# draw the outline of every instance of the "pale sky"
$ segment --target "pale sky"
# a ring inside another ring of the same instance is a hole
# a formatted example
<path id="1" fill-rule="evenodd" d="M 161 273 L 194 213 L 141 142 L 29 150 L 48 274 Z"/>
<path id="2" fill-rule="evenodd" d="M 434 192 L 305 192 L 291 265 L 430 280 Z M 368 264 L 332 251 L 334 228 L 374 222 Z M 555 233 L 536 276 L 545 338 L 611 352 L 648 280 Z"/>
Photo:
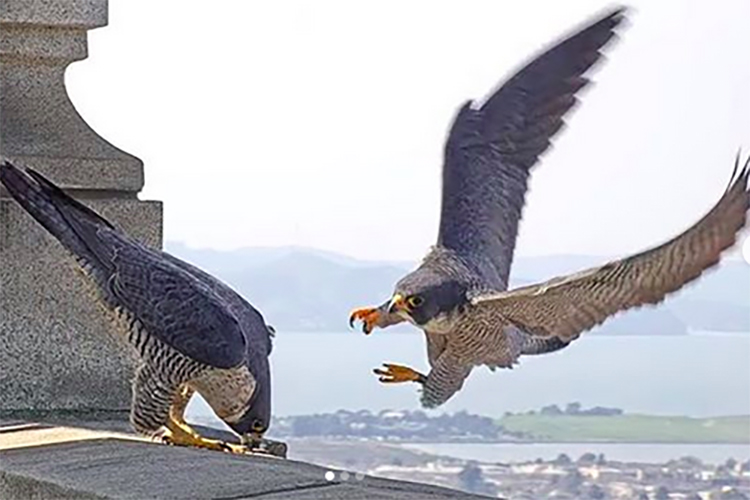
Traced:
<path id="1" fill-rule="evenodd" d="M 165 239 L 211 248 L 296 245 L 310 246 L 370 259 L 418 259 L 435 242 L 439 211 L 441 157 L 445 136 L 458 106 L 467 98 L 481 98 L 537 50 L 611 4 L 597 0 L 459 1 L 245 1 L 110 0 L 109 26 L 89 32 L 89 58 L 68 68 L 67 89 L 79 112 L 101 136 L 145 162 L 146 186 L 140 197 L 165 202 Z M 688 227 L 711 207 L 726 187 L 739 146 L 750 155 L 750 3 L 746 0 L 645 0 L 631 3 L 630 23 L 593 77 L 596 82 L 533 174 L 518 245 L 519 255 L 563 254 L 620 255 L 660 243 Z"/>

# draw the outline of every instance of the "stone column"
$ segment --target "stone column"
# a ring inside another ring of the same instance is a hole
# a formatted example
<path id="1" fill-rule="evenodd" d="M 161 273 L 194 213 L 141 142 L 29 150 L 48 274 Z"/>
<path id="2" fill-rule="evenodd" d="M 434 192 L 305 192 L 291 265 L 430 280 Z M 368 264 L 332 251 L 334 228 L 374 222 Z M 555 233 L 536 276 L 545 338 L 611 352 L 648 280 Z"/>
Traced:
<path id="1" fill-rule="evenodd" d="M 67 96 L 63 75 L 68 64 L 87 58 L 87 30 L 107 25 L 107 0 L 1 0 L 0 5 L 0 154 L 14 163 L 37 169 L 127 232 L 153 246 L 161 246 L 162 203 L 138 200 L 137 194 L 143 187 L 143 166 L 141 160 L 118 149 L 96 134 L 83 120 Z M 0 412 L 10 410 L 115 410 L 128 409 L 134 357 L 121 334 L 115 330 L 101 307 L 91 298 L 90 289 L 63 248 L 4 193 L 0 190 Z"/>

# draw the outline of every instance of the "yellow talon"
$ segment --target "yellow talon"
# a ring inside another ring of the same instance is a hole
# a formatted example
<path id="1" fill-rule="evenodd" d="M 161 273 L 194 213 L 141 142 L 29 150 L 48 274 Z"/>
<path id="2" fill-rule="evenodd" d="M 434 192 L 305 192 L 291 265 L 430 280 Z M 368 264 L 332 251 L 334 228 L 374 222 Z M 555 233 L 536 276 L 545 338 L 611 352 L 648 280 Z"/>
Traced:
<path id="1" fill-rule="evenodd" d="M 401 365 L 383 363 L 384 369 L 374 369 L 373 372 L 379 376 L 379 381 L 383 383 L 392 383 L 415 382 L 423 384 L 426 382 L 426 376 L 408 367 Z"/>
<path id="2" fill-rule="evenodd" d="M 287 449 L 286 443 L 264 439 L 240 444 L 231 443 L 219 440 L 206 438 L 202 436 L 189 426 L 184 419 L 184 412 L 194 391 L 187 386 L 183 386 L 177 394 L 170 408 L 169 417 L 165 432 L 160 436 L 162 442 L 174 445 L 200 448 L 239 454 L 260 454 L 273 456 L 286 459 Z"/>
<path id="3" fill-rule="evenodd" d="M 194 447 L 227 452 L 238 454 L 243 454 L 249 451 L 247 447 L 226 442 L 203 437 L 184 422 L 178 421 L 170 417 L 167 427 L 167 431 L 162 438 L 163 441 L 169 444 L 180 446 Z"/>
<path id="4" fill-rule="evenodd" d="M 167 428 L 161 438 L 162 441 L 171 445 L 194 447 L 240 454 L 246 453 L 249 449 L 245 446 L 228 443 L 223 441 L 205 438 L 200 435 L 185 422 L 184 417 L 184 413 L 188 403 L 193 393 L 192 389 L 185 385 L 179 391 L 170 407 L 169 418 L 167 424 Z"/>

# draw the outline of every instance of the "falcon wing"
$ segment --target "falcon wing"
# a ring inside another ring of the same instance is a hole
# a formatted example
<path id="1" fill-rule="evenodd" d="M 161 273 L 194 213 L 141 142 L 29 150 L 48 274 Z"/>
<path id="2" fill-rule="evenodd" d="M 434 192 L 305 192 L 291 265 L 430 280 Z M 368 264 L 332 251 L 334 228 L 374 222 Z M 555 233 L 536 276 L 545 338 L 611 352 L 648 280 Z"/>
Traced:
<path id="1" fill-rule="evenodd" d="M 624 9 L 620 7 L 539 55 L 508 80 L 479 108 L 475 109 L 470 101 L 463 106 L 455 119 L 447 141 L 444 155 L 442 204 L 438 244 L 453 250 L 480 263 L 481 271 L 495 288 L 505 289 L 526 191 L 529 171 L 550 144 L 550 140 L 563 125 L 563 116 L 577 101 L 575 95 L 590 81 L 582 76 L 601 56 L 600 50 L 614 35 L 613 31 L 623 20 Z"/>
<path id="2" fill-rule="evenodd" d="M 236 319 L 225 302 L 209 288 L 189 273 L 172 264 L 161 255 L 115 229 L 106 219 L 73 198 L 41 174 L 31 169 L 23 171 L 6 162 L 0 166 L 0 181 L 19 204 L 43 226 L 83 264 L 111 307 L 125 307 L 141 323 L 148 333 L 192 359 L 215 367 L 228 368 L 236 366 L 245 359 L 246 341 Z"/>
<path id="3" fill-rule="evenodd" d="M 262 314 L 240 295 L 225 283 L 199 268 L 179 259 L 168 253 L 162 251 L 161 256 L 174 265 L 187 272 L 209 288 L 224 302 L 232 314 L 236 317 L 245 336 L 252 346 L 264 346 L 263 354 L 267 356 L 272 353 L 274 330 L 266 324 Z"/>
<path id="4" fill-rule="evenodd" d="M 722 252 L 734 244 L 738 233 L 745 225 L 750 204 L 750 191 L 747 186 L 750 175 L 750 157 L 740 172 L 738 158 L 733 178 L 721 199 L 703 218 L 685 232 L 668 242 L 644 252 L 569 276 L 555 278 L 544 283 L 515 289 L 507 292 L 478 296 L 473 301 L 481 318 L 498 318 L 497 324 L 511 322 L 531 336 L 557 337 L 567 343 L 616 313 L 648 304 L 659 304 L 668 294 L 678 290 L 718 263 Z"/>
<path id="5" fill-rule="evenodd" d="M 228 307 L 211 289 L 187 272 L 174 265 L 159 255 L 110 231 L 100 231 L 100 239 L 114 247 L 113 263 L 116 270 L 108 283 L 108 287 L 116 302 L 131 312 L 150 334 L 189 358 L 214 367 L 223 368 L 235 367 L 244 362 L 247 348 L 245 337 L 237 320 Z"/>

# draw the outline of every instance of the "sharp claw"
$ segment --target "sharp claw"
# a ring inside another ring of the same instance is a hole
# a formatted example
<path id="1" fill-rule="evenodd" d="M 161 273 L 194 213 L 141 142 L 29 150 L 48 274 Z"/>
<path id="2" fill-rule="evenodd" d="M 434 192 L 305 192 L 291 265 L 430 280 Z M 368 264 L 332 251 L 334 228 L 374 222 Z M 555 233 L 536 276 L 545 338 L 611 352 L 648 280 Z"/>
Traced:
<path id="1" fill-rule="evenodd" d="M 408 367 L 387 363 L 383 363 L 384 369 L 378 368 L 373 369 L 374 374 L 379 375 L 379 381 L 385 383 L 417 382 L 424 383 L 425 376 Z"/>
<path id="2" fill-rule="evenodd" d="M 385 370 L 383 370 L 379 368 L 374 368 L 376 369 L 373 369 L 374 374 L 378 375 L 379 379 L 378 377 L 379 382 L 384 383 L 388 383 L 392 381 L 393 379 L 392 375 Z"/>

